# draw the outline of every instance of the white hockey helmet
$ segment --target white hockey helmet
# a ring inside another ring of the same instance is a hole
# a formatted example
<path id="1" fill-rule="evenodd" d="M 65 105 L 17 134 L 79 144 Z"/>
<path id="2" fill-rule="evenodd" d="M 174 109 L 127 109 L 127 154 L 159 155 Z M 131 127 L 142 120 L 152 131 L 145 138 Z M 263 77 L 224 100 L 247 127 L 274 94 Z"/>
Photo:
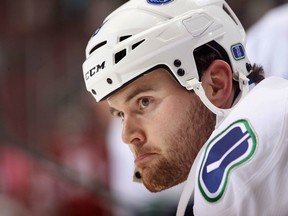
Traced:
<path id="1" fill-rule="evenodd" d="M 96 101 L 100 101 L 108 97 L 113 93 L 130 82 L 157 66 L 164 65 L 169 68 L 175 78 L 181 85 L 189 90 L 193 89 L 210 110 L 217 114 L 221 114 L 222 111 L 213 106 L 206 97 L 200 82 L 198 73 L 193 55 L 193 51 L 198 47 L 209 42 L 215 41 L 227 52 L 233 72 L 233 78 L 239 82 L 241 90 L 245 92 L 248 88 L 248 79 L 246 78 L 249 73 L 246 64 L 249 63 L 244 50 L 245 36 L 245 32 L 240 22 L 234 13 L 224 0 L 130 0 L 110 14 L 105 20 L 100 28 L 95 31 L 86 48 L 86 60 L 83 65 L 83 72 L 87 90 L 95 97 Z"/>

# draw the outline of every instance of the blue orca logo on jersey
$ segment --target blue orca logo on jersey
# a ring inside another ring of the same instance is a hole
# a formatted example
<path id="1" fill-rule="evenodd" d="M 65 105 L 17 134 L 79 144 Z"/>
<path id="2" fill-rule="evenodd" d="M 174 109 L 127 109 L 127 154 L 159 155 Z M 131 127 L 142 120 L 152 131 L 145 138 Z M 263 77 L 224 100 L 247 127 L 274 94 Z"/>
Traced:
<path id="1" fill-rule="evenodd" d="M 198 181 L 200 190 L 205 199 L 210 202 L 215 202 L 219 200 L 222 196 L 227 186 L 229 176 L 231 171 L 237 167 L 244 163 L 252 157 L 256 149 L 256 137 L 248 121 L 244 120 L 239 120 L 230 125 L 230 126 L 211 140 L 208 145 L 205 151 L 204 159 L 203 159 L 199 173 Z"/>
<path id="2" fill-rule="evenodd" d="M 150 4 L 158 5 L 167 4 L 175 0 L 148 0 L 146 1 Z"/>

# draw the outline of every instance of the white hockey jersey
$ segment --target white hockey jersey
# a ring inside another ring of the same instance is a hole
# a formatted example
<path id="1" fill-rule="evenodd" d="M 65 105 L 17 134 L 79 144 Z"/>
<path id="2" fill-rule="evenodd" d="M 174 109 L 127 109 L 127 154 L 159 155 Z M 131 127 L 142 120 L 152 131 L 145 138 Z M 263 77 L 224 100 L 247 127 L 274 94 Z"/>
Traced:
<path id="1" fill-rule="evenodd" d="M 194 183 L 194 214 L 198 216 L 235 216 L 283 216 L 288 215 L 288 80 L 272 77 L 263 81 L 259 84 L 241 101 L 232 109 L 228 116 L 219 123 L 209 139 L 200 152 L 192 170 L 186 184 Z"/>

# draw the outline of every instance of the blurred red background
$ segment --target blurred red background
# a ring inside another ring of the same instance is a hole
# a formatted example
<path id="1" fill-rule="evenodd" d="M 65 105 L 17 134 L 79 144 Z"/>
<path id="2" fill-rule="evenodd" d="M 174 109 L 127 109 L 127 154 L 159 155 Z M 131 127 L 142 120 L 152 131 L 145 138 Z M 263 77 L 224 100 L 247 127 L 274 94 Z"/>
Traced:
<path id="1" fill-rule="evenodd" d="M 105 104 L 96 104 L 93 98 L 86 91 L 83 79 L 81 66 L 85 58 L 85 47 L 91 34 L 95 31 L 107 14 L 126 1 L 98 0 L 45 0 L 41 1 L 33 0 L 14 1 L 0 0 L 0 209 L 1 215 L 22 216 L 73 216 L 112 215 L 111 206 L 118 203 L 109 192 L 109 156 L 106 146 L 106 133 L 109 126 L 110 118 Z M 227 0 L 247 29 L 269 8 L 279 3 L 269 0 L 239 1 Z"/>

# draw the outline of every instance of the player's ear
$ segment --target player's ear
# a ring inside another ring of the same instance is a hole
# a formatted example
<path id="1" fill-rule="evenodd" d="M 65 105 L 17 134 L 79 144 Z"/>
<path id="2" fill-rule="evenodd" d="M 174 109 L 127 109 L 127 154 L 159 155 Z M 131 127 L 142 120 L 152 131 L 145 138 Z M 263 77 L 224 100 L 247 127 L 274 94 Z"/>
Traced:
<path id="1" fill-rule="evenodd" d="M 228 108 L 232 105 L 234 96 L 233 88 L 232 73 L 231 66 L 230 68 L 229 64 L 222 60 L 214 60 L 208 68 L 203 74 L 201 79 L 203 88 L 204 88 L 207 98 L 216 106 L 220 108 Z"/>

